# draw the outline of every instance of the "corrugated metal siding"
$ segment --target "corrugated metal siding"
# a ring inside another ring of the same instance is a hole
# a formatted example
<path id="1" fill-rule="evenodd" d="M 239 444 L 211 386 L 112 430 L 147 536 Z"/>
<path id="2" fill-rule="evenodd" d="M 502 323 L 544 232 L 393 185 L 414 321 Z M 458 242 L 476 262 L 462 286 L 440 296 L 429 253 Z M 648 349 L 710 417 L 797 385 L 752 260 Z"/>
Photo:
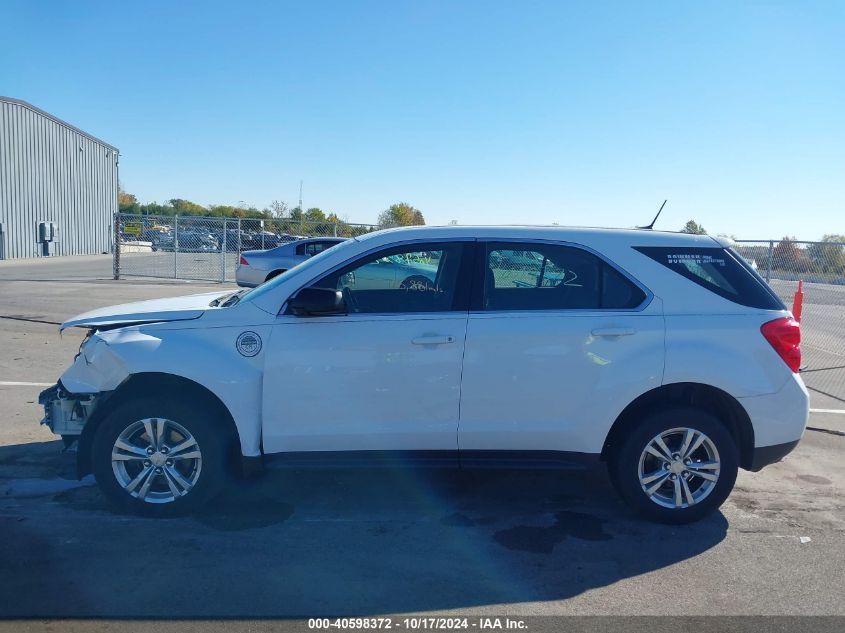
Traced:
<path id="1" fill-rule="evenodd" d="M 72 127 L 19 103 L 0 100 L 0 221 L 4 227 L 0 256 L 8 259 L 41 256 L 41 246 L 37 241 L 37 224 L 42 221 L 57 222 L 58 236 L 54 251 L 56 255 L 91 254 L 110 252 L 112 215 L 117 209 L 118 175 L 118 156 L 116 150 Z"/>

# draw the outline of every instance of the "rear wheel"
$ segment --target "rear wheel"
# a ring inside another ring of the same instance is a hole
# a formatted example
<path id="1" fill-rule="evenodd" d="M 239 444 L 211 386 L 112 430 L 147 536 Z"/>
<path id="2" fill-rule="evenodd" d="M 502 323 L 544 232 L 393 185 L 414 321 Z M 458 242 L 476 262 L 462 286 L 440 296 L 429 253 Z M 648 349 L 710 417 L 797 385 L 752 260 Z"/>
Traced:
<path id="1" fill-rule="evenodd" d="M 163 398 L 145 398 L 124 403 L 108 414 L 96 432 L 92 447 L 93 472 L 101 489 L 111 501 L 124 508 L 141 514 L 157 516 L 176 514 L 197 508 L 219 491 L 225 473 L 228 439 L 223 427 L 211 412 L 204 407 L 191 406 L 178 400 Z"/>
<path id="2" fill-rule="evenodd" d="M 718 419 L 708 413 L 693 408 L 677 407 L 649 415 L 630 431 L 610 460 L 611 479 L 620 494 L 629 505 L 646 518 L 660 522 L 678 524 L 693 522 L 715 511 L 725 500 L 734 486 L 738 468 L 738 450 L 732 434 Z"/>

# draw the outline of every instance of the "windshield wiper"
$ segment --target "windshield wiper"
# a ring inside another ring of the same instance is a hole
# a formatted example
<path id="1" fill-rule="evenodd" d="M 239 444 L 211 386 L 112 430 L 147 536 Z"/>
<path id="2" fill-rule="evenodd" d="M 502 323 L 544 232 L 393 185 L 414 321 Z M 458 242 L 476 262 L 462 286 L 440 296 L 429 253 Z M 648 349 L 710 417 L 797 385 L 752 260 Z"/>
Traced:
<path id="1" fill-rule="evenodd" d="M 229 301 L 233 298 L 237 296 L 239 300 L 240 295 L 246 291 L 242 290 L 232 293 L 223 295 L 213 300 L 209 304 L 209 306 L 214 307 L 227 307 Z"/>
<path id="2" fill-rule="evenodd" d="M 219 305 L 224 308 L 227 307 L 231 307 L 237 304 L 242 296 L 247 293 L 249 289 L 243 289 L 227 297 Z"/>
<path id="3" fill-rule="evenodd" d="M 224 298 L 227 298 L 232 295 L 223 295 L 219 297 L 212 300 L 209 304 L 210 307 L 217 307 Z"/>

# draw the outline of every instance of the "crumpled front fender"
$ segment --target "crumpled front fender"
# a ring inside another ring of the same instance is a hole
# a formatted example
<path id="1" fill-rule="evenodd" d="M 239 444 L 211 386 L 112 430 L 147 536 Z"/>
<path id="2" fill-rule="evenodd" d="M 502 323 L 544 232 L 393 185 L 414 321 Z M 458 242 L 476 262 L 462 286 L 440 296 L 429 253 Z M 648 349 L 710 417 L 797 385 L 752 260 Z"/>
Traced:
<path id="1" fill-rule="evenodd" d="M 265 341 L 269 340 L 271 326 L 253 323 L 248 325 L 196 328 L 186 327 L 182 324 L 166 323 L 130 327 L 95 333 L 85 344 L 73 364 L 61 377 L 60 382 L 69 393 L 77 395 L 112 392 L 133 376 L 143 374 L 165 374 L 188 380 L 206 389 L 219 399 L 231 415 L 239 434 L 242 453 L 248 456 L 261 455 L 261 410 L 263 367 L 263 349 L 255 356 L 246 356 L 238 352 L 235 342 L 244 331 L 249 331 Z"/>
<path id="2" fill-rule="evenodd" d="M 123 359 L 111 349 L 105 341 L 98 339 L 91 342 L 84 351 L 79 354 L 72 365 L 61 377 L 61 383 L 69 393 L 78 394 L 88 394 L 114 390 L 119 385 L 128 377 L 129 372 Z"/>

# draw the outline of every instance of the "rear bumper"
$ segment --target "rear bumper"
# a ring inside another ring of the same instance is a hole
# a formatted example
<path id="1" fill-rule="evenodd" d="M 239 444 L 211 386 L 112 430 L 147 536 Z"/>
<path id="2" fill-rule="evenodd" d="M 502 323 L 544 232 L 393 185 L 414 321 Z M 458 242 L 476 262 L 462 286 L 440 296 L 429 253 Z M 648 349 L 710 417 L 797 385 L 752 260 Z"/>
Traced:
<path id="1" fill-rule="evenodd" d="M 758 449 L 790 444 L 801 439 L 809 417 L 809 394 L 800 377 L 793 373 L 781 389 L 775 393 L 751 397 L 741 397 L 737 399 L 748 414 L 753 427 L 755 452 Z"/>
<path id="2" fill-rule="evenodd" d="M 267 273 L 266 271 L 258 269 L 252 266 L 245 266 L 239 263 L 236 269 L 236 282 L 238 286 L 245 287 L 255 287 L 263 283 L 265 280 Z"/>
<path id="3" fill-rule="evenodd" d="M 752 461 L 749 470 L 756 472 L 769 465 L 780 461 L 794 449 L 798 444 L 800 440 L 796 440 L 786 443 L 762 447 L 758 447 L 754 449 Z"/>

